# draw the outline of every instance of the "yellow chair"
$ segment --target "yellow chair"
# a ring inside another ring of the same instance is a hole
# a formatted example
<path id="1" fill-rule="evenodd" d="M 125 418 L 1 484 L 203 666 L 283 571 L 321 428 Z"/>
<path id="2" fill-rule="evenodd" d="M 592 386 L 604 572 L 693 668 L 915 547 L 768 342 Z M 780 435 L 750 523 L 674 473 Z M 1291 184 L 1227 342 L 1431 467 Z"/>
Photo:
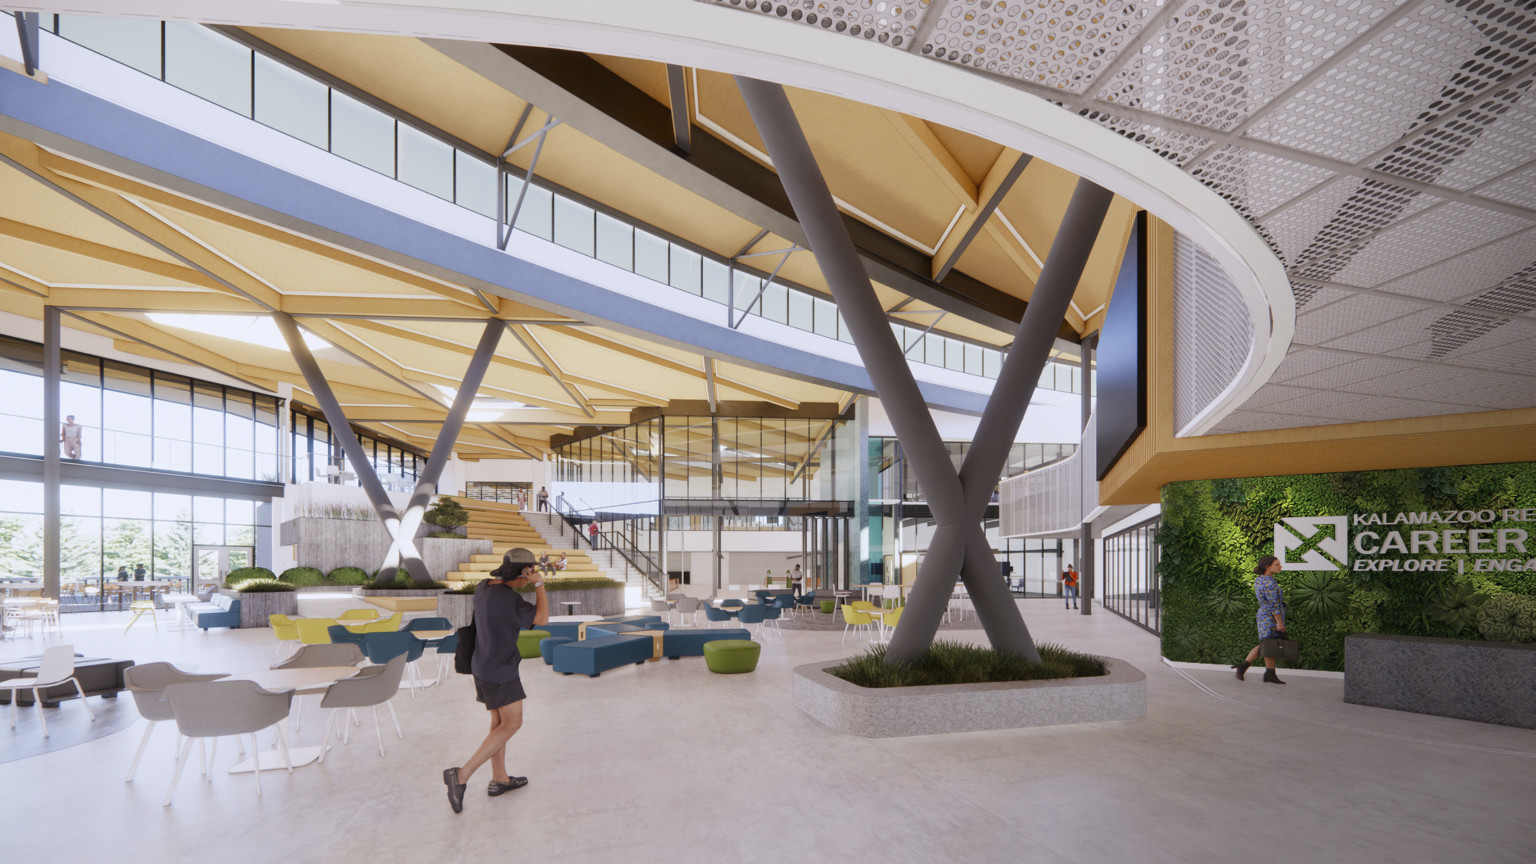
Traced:
<path id="1" fill-rule="evenodd" d="M 338 617 L 338 622 L 353 622 L 361 620 L 370 621 L 377 619 L 379 615 L 378 611 L 374 609 L 355 608 L 346 610 Z"/>
<path id="2" fill-rule="evenodd" d="M 296 643 L 300 641 L 297 622 L 285 615 L 272 613 L 269 617 L 269 624 L 278 642 L 272 663 L 273 666 L 277 663 L 288 643 Z"/>
<path id="3" fill-rule="evenodd" d="M 299 643 L 304 645 L 317 644 L 329 644 L 331 640 L 328 628 L 336 623 L 335 619 L 325 618 L 302 618 L 295 621 Z"/>
<path id="4" fill-rule="evenodd" d="M 873 622 L 873 616 L 859 609 L 855 608 L 856 604 L 852 604 L 841 607 L 845 621 L 845 629 L 842 642 L 845 641 L 850 627 L 863 627 L 868 628 Z"/>
<path id="5" fill-rule="evenodd" d="M 884 627 L 887 636 L 893 632 L 901 617 L 904 610 L 904 606 L 899 606 L 886 612 L 883 619 Z"/>
<path id="6" fill-rule="evenodd" d="M 875 603 L 860 600 L 862 601 L 854 601 L 844 606 L 848 606 L 851 605 L 855 610 L 862 611 L 878 608 Z"/>
<path id="7" fill-rule="evenodd" d="M 353 632 L 371 633 L 382 632 L 394 632 L 399 630 L 402 622 L 402 617 L 403 613 L 397 612 L 390 617 L 366 624 L 360 631 Z"/>

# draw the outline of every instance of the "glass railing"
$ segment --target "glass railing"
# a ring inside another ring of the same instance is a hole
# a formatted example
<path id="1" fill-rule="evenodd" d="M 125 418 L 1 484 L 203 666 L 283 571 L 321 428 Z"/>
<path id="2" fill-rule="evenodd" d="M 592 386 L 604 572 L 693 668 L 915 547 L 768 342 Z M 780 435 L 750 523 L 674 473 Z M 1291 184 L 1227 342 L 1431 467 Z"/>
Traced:
<path id="1" fill-rule="evenodd" d="M 210 28 L 195 24 L 62 15 L 43 19 L 57 35 L 279 131 L 487 217 L 497 219 L 497 168 L 485 155 L 456 147 L 433 132 L 416 126 Z M 649 279 L 720 304 L 727 324 L 750 315 L 844 342 L 853 341 L 834 303 L 815 291 L 778 279 L 768 283 L 765 274 L 639 225 L 616 211 L 534 180 L 528 183 L 514 228 Z M 996 379 L 1004 354 L 996 348 L 891 321 L 892 330 L 911 362 Z M 1061 391 L 1072 386 L 1071 375 L 1057 375 L 1048 367 L 1040 386 Z M 504 201 L 517 201 L 523 179 L 508 175 Z"/>

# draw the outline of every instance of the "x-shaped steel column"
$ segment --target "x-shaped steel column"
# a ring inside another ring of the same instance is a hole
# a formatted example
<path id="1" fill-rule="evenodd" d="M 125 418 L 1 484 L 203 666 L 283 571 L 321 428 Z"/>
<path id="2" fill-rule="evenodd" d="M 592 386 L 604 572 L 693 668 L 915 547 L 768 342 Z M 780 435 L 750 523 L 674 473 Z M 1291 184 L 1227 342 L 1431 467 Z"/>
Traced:
<path id="1" fill-rule="evenodd" d="M 415 581 L 423 583 L 433 580 L 414 543 L 415 534 L 422 521 L 426 507 L 448 462 L 468 411 L 493 358 L 504 326 L 500 319 L 489 320 L 437 437 L 425 467 L 403 513 L 396 510 L 354 433 L 341 407 L 303 338 L 295 321 L 288 313 L 274 311 L 273 316 L 298 366 L 342 448 L 392 541 L 378 575 L 380 582 L 393 580 L 400 566 L 404 566 Z"/>
<path id="2" fill-rule="evenodd" d="M 888 663 L 914 659 L 930 646 L 958 576 L 963 579 L 993 647 L 1038 661 L 1039 654 L 1002 577 L 980 522 L 1074 291 L 1113 196 L 1093 183 L 1080 180 L 960 472 L 955 474 L 931 416 L 838 212 L 834 201 L 781 85 L 740 77 L 735 78 L 876 391 L 881 398 L 938 526 L 887 654 Z"/>

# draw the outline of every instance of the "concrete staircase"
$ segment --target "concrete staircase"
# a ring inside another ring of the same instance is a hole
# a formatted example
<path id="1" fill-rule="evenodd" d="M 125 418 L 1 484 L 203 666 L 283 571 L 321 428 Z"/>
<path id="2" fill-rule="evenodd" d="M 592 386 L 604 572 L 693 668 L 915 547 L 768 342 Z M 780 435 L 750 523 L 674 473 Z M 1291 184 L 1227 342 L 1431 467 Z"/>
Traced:
<path id="1" fill-rule="evenodd" d="M 593 550 L 583 542 L 584 551 L 575 554 L 584 554 L 606 577 L 626 583 L 625 602 L 626 608 L 646 607 L 651 598 L 660 596 L 652 585 L 620 555 L 608 548 Z M 561 532 L 562 521 L 552 513 L 527 512 L 522 514 L 528 523 L 551 548 L 570 549 L 575 547 L 576 541 L 572 529 L 568 526 Z"/>
<path id="2" fill-rule="evenodd" d="M 567 567 L 558 575 L 566 577 L 595 577 L 606 576 L 624 581 L 622 576 L 613 576 L 595 562 L 587 552 L 576 548 L 568 531 L 565 538 L 559 538 L 557 528 L 551 531 L 554 540 L 548 539 L 526 518 L 535 515 L 522 513 L 513 505 L 466 499 L 458 499 L 471 516 L 466 529 L 470 539 L 489 539 L 492 543 L 492 555 L 475 555 L 444 577 L 451 581 L 476 581 L 486 578 L 488 573 L 500 565 L 506 552 L 515 547 L 525 547 L 537 556 L 547 552 L 551 560 L 557 559 L 561 552 L 567 553 Z M 545 521 L 544 514 L 540 514 L 539 521 Z"/>

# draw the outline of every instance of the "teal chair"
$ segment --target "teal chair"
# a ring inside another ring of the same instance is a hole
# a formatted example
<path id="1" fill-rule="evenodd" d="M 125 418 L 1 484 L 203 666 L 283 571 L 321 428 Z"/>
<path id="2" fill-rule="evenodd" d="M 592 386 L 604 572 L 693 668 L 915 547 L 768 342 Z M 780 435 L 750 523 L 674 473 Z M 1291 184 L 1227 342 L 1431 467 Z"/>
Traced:
<path id="1" fill-rule="evenodd" d="M 362 646 L 366 657 L 372 663 L 381 665 L 386 664 L 395 657 L 404 654 L 407 659 L 407 666 L 412 697 L 414 698 L 417 679 L 414 662 L 422 657 L 426 644 L 411 633 L 400 631 L 362 633 L 364 641 Z"/>

